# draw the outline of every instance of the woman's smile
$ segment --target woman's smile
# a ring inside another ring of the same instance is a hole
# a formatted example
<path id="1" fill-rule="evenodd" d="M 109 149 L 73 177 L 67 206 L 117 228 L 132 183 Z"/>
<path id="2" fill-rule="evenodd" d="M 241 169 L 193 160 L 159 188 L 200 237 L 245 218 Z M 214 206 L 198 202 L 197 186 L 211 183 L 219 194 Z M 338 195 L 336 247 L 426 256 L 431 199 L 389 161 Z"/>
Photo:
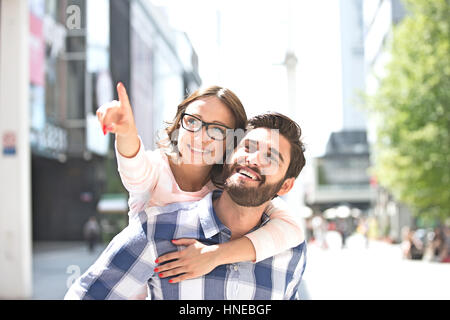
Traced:
<path id="1" fill-rule="evenodd" d="M 194 147 L 189 144 L 187 144 L 188 149 L 193 153 L 196 154 L 211 154 L 212 152 L 213 151 L 209 150 L 197 148 Z"/>

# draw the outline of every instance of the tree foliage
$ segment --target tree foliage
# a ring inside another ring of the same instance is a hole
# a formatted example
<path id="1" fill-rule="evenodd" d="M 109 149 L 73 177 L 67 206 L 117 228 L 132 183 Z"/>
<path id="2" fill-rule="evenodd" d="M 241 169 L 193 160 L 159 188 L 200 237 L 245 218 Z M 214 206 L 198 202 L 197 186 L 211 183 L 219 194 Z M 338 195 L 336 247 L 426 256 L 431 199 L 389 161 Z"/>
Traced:
<path id="1" fill-rule="evenodd" d="M 375 146 L 375 162 L 374 171 L 380 183 L 393 193 L 396 198 L 408 205 L 418 214 L 444 219 L 450 216 L 450 38 L 450 0 L 410 0 L 405 2 L 408 13 L 405 17 L 393 30 L 390 46 L 391 59 L 386 68 L 387 74 L 380 81 L 380 85 L 376 93 L 371 97 L 369 106 L 377 121 L 377 142 Z"/>

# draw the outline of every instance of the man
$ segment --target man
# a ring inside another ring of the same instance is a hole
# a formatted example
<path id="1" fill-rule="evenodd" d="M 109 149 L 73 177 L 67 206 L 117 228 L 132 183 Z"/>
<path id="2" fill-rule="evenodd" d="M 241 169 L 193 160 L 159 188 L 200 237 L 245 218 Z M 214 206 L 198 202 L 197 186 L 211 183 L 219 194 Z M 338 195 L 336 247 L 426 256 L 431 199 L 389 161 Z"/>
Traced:
<path id="1" fill-rule="evenodd" d="M 284 195 L 292 189 L 295 179 L 305 165 L 303 146 L 300 140 L 301 131 L 298 125 L 290 119 L 280 114 L 265 114 L 249 119 L 249 129 L 231 156 L 230 164 L 224 166 L 224 190 L 214 191 L 198 202 L 173 203 L 164 207 L 155 207 L 139 214 L 139 220 L 131 221 L 129 226 L 115 237 L 97 261 L 71 287 L 66 295 L 65 299 L 126 299 L 133 296 L 144 284 L 148 285 L 149 299 L 298 299 L 298 289 L 306 263 L 306 242 L 296 247 L 257 263 L 245 262 L 219 266 L 204 276 L 177 283 L 171 283 L 170 279 L 157 277 L 155 258 L 177 249 L 171 242 L 172 239 L 193 238 L 207 244 L 219 244 L 253 231 L 265 224 L 269 218 L 265 213 L 271 199 Z"/>

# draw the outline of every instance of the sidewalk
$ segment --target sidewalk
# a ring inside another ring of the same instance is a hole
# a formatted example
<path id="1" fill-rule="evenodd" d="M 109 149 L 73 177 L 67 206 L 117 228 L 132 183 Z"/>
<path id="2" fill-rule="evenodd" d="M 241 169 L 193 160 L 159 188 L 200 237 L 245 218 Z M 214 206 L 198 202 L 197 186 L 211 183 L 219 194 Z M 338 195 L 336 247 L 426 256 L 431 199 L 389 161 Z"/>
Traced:
<path id="1" fill-rule="evenodd" d="M 390 244 L 382 241 L 370 240 L 367 248 L 356 236 L 348 239 L 346 248 L 333 248 L 326 250 L 321 249 L 314 243 L 310 243 L 308 247 L 308 261 L 304 277 L 304 284 L 308 293 L 306 299 L 317 300 L 427 300 L 433 299 L 440 300 L 448 300 L 450 296 L 450 264 L 403 259 L 400 244 Z"/>
<path id="2" fill-rule="evenodd" d="M 72 281 L 84 272 L 97 258 L 107 245 L 102 244 L 96 246 L 94 252 L 89 253 L 87 246 L 84 242 L 38 242 L 33 244 L 33 294 L 32 299 L 39 300 L 58 300 L 63 299 L 68 289 L 67 283 Z"/>

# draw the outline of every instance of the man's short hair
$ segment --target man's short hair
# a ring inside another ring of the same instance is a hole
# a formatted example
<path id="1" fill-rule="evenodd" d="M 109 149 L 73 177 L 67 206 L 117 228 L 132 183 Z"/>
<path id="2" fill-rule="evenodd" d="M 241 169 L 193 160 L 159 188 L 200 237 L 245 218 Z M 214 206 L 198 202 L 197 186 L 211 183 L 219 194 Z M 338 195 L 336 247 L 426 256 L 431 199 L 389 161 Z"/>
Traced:
<path id="1" fill-rule="evenodd" d="M 297 178 L 304 166 L 306 162 L 304 155 L 305 148 L 301 140 L 301 128 L 297 123 L 288 117 L 279 113 L 273 112 L 270 112 L 255 116 L 248 120 L 247 130 L 262 128 L 275 129 L 289 141 L 291 147 L 290 152 L 290 162 L 284 179 L 293 178 Z"/>

